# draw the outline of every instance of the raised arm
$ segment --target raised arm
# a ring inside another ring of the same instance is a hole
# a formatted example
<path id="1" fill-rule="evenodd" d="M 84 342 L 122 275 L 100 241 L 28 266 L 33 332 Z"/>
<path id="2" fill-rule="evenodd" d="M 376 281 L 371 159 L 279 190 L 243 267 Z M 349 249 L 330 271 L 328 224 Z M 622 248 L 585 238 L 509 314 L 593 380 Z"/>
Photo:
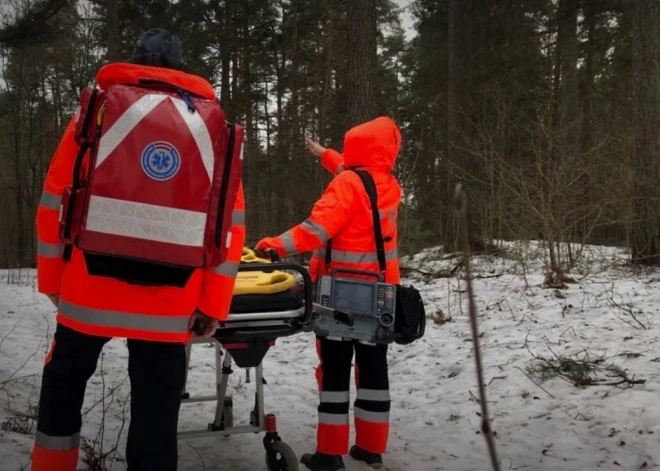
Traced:
<path id="1" fill-rule="evenodd" d="M 310 154 L 321 159 L 321 163 L 324 168 L 334 175 L 339 173 L 344 170 L 344 158 L 340 153 L 332 149 L 329 149 L 324 147 L 318 143 L 308 138 L 306 138 L 307 147 Z"/>
<path id="2" fill-rule="evenodd" d="M 261 250 L 275 249 L 281 257 L 315 250 L 324 246 L 326 242 L 347 224 L 353 213 L 352 209 L 355 198 L 353 187 L 350 183 L 348 176 L 345 174 L 335 177 L 319 200 L 315 203 L 310 216 L 305 221 L 282 234 L 276 237 L 265 238 L 258 242 L 257 248 Z"/>

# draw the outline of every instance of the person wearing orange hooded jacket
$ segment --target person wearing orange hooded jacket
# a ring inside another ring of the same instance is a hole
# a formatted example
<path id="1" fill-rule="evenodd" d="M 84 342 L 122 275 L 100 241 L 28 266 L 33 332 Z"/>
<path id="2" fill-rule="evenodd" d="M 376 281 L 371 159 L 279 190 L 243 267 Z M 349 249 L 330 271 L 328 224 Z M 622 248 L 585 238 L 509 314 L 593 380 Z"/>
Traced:
<path id="1" fill-rule="evenodd" d="M 87 381 L 94 373 L 103 346 L 113 337 L 126 337 L 129 355 L 128 368 L 131 386 L 131 417 L 127 440 L 126 459 L 129 471 L 175 471 L 177 467 L 177 423 L 185 377 L 185 345 L 194 335 L 190 328 L 199 320 L 204 328 L 203 338 L 211 338 L 220 321 L 227 318 L 245 237 L 243 191 L 241 186 L 233 210 L 230 246 L 226 261 L 213 269 L 195 269 L 183 286 L 130 284 L 111 277 L 90 275 L 91 259 L 74 247 L 68 262 L 62 256 L 64 248 L 58 230 L 59 212 L 65 188 L 71 184 L 74 162 L 79 149 L 74 138 L 75 117 L 66 129 L 49 167 L 37 215 L 38 253 L 37 271 L 38 291 L 48 296 L 57 308 L 57 326 L 53 342 L 44 366 L 36 435 L 32 457 L 32 471 L 76 471 L 78 463 L 82 408 Z M 182 71 L 183 65 L 180 40 L 164 30 L 154 28 L 141 36 L 131 63 L 108 64 L 99 70 L 95 80 L 102 90 L 115 83 L 136 83 L 142 78 L 166 81 L 210 99 L 215 99 L 215 92 L 211 84 L 202 78 Z"/>
<path id="2" fill-rule="evenodd" d="M 347 267 L 379 272 L 370 201 L 359 176 L 351 168 L 367 170 L 375 181 L 386 256 L 386 282 L 399 284 L 400 278 L 397 250 L 397 214 L 402 192 L 397 180 L 391 173 L 401 145 L 400 130 L 390 118 L 380 117 L 350 129 L 344 137 L 344 155 L 308 140 L 311 153 L 321 157 L 321 164 L 335 176 L 314 206 L 308 219 L 277 237 L 264 238 L 256 244 L 259 250 L 275 249 L 281 257 L 304 252 L 314 251 L 310 264 L 310 274 L 314 282 L 335 267 Z M 372 345 L 338 339 L 317 337 L 317 350 L 320 361 L 316 374 L 320 395 L 318 411 L 317 446 L 316 453 L 304 455 L 300 461 L 313 471 L 336 471 L 344 469 L 343 457 L 349 450 L 349 400 L 351 362 L 355 352 L 355 377 L 357 392 L 354 408 L 356 443 L 350 450 L 351 457 L 377 468 L 382 467 L 382 454 L 386 451 L 389 434 L 390 399 L 386 345 Z M 326 248 L 329 240 L 333 242 L 328 265 L 326 265 Z"/>

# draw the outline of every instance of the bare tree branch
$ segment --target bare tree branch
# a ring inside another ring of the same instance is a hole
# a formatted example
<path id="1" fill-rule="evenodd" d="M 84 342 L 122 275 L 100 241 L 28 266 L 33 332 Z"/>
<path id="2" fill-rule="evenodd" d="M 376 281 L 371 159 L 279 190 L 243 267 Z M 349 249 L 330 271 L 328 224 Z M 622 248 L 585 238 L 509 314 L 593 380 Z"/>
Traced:
<path id="1" fill-rule="evenodd" d="M 0 29 L 0 44 L 16 45 L 20 41 L 33 40 L 44 37 L 48 34 L 48 21 L 60 11 L 64 7 L 74 0 L 43 0 L 36 3 L 34 7 L 28 11 L 13 24 L 8 25 Z"/>

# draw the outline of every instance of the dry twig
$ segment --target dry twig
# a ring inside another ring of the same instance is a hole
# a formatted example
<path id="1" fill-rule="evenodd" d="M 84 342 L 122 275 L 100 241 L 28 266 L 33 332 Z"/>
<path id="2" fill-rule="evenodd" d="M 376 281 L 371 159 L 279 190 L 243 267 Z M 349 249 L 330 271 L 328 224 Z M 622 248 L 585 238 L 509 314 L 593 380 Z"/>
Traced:
<path id="1" fill-rule="evenodd" d="M 459 231 L 459 239 L 463 252 L 463 263 L 465 270 L 465 280 L 467 285 L 468 295 L 468 307 L 472 333 L 472 339 L 474 346 L 476 368 L 479 390 L 482 420 L 481 428 L 486 441 L 492 466 L 494 471 L 500 471 L 500 466 L 496 451 L 494 437 L 490 422 L 486 394 L 486 387 L 483 372 L 483 366 L 479 342 L 479 333 L 477 323 L 477 311 L 471 279 L 472 279 L 470 265 L 470 246 L 468 237 L 467 212 L 467 197 L 459 182 L 456 188 L 454 201 L 455 207 L 455 214 Z"/>

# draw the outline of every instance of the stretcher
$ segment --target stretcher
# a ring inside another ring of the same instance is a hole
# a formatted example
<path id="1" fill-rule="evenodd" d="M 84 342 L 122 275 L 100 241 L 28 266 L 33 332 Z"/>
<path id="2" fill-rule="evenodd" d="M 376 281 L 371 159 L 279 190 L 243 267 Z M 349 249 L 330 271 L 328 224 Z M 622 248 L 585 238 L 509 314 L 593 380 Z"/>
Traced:
<path id="1" fill-rule="evenodd" d="M 275 253 L 270 254 L 271 260 L 258 257 L 252 250 L 244 248 L 228 319 L 220 324 L 212 340 L 199 340 L 191 342 L 186 349 L 186 373 L 189 367 L 192 344 L 211 343 L 215 346 L 216 390 L 214 394 L 193 397 L 184 389 L 182 396 L 182 404 L 216 402 L 213 420 L 206 429 L 178 432 L 180 440 L 213 436 L 228 436 L 237 434 L 266 432 L 263 441 L 266 452 L 266 469 L 273 471 L 298 471 L 298 461 L 292 449 L 279 438 L 275 415 L 264 411 L 264 385 L 262 360 L 278 338 L 295 335 L 304 331 L 309 332 L 313 331 L 313 288 L 307 269 L 295 264 L 280 262 Z M 247 424 L 237 426 L 234 422 L 232 397 L 228 392 L 229 376 L 234 373 L 232 363 L 241 368 L 245 368 L 248 375 L 251 367 L 255 369 L 255 388 L 254 405 Z"/>

